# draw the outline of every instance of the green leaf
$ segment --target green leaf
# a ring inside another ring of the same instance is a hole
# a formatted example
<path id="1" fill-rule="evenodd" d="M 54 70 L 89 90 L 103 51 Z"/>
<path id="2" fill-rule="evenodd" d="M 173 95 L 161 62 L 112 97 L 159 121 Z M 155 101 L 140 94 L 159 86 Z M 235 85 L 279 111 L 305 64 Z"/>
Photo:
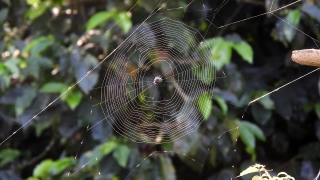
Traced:
<path id="1" fill-rule="evenodd" d="M 250 122 L 246 121 L 241 121 L 241 125 L 246 127 L 247 131 L 248 130 L 258 138 L 259 140 L 263 141 L 267 140 L 266 139 L 262 130 L 256 125 Z"/>
<path id="2" fill-rule="evenodd" d="M 244 60 L 251 64 L 253 63 L 253 52 L 252 47 L 246 42 L 244 41 L 240 43 L 232 43 L 232 46 L 233 48 L 242 58 Z"/>
<path id="3" fill-rule="evenodd" d="M 66 101 L 70 108 L 73 110 L 78 106 L 81 101 L 83 96 L 81 92 L 77 91 L 75 92 L 73 92 L 69 94 Z"/>
<path id="4" fill-rule="evenodd" d="M 15 111 L 17 116 L 20 116 L 24 111 L 27 107 L 29 107 L 33 100 L 36 96 L 36 88 L 30 87 L 24 88 L 22 96 L 18 97 L 15 102 Z"/>
<path id="5" fill-rule="evenodd" d="M 31 53 L 31 55 L 36 56 L 40 54 L 40 53 L 46 49 L 55 42 L 55 40 L 53 36 L 51 35 L 47 36 L 43 36 L 33 40 L 24 48 L 23 53 Z"/>
<path id="6" fill-rule="evenodd" d="M 1 159 L 0 163 L 0 167 L 2 167 L 10 162 L 20 155 L 20 152 L 18 150 L 10 149 L 4 149 L 0 151 L 0 159 Z"/>
<path id="7" fill-rule="evenodd" d="M 217 96 L 212 97 L 214 98 L 220 107 L 222 111 L 222 114 L 225 115 L 227 114 L 228 108 L 227 104 L 226 104 L 225 100 Z"/>
<path id="8" fill-rule="evenodd" d="M 95 28 L 96 27 L 100 25 L 114 16 L 116 13 L 115 11 L 111 11 L 109 12 L 98 12 L 96 13 L 92 16 L 90 18 L 87 23 L 86 27 L 86 31 L 88 31 Z"/>
<path id="9" fill-rule="evenodd" d="M 228 42 L 230 41 L 225 41 L 225 40 L 221 38 L 217 38 L 215 39 L 209 41 L 209 42 L 212 47 L 211 50 L 213 60 L 217 68 L 217 70 L 221 70 L 222 67 L 230 63 L 231 58 L 232 54 L 232 43 Z"/>
<path id="10" fill-rule="evenodd" d="M 2 24 L 6 19 L 9 11 L 8 8 L 4 8 L 0 10 L 0 24 Z"/>
<path id="11" fill-rule="evenodd" d="M 39 4 L 41 3 L 41 0 L 27 0 L 27 3 L 28 5 Z"/>
<path id="12" fill-rule="evenodd" d="M 319 102 L 315 104 L 315 111 L 319 119 L 320 117 L 320 102 Z"/>
<path id="13" fill-rule="evenodd" d="M 41 163 L 37 165 L 33 171 L 33 176 L 36 177 L 43 179 L 47 179 L 51 176 L 50 173 L 50 169 L 54 166 L 54 162 L 50 159 L 48 159 L 41 162 Z"/>
<path id="14" fill-rule="evenodd" d="M 67 86 L 69 85 L 63 84 L 65 83 L 55 82 L 48 82 L 50 83 L 46 83 L 40 90 L 41 93 L 60 93 L 69 87 Z"/>
<path id="15" fill-rule="evenodd" d="M 118 164 L 123 167 L 126 167 L 130 154 L 130 150 L 127 146 L 123 145 L 118 145 L 115 149 L 113 153 L 113 157 L 117 160 Z"/>
<path id="16" fill-rule="evenodd" d="M 50 169 L 50 173 L 54 175 L 57 175 L 64 171 L 68 168 L 70 168 L 73 164 L 74 166 L 75 159 L 71 157 L 67 157 L 67 158 L 60 159 L 54 162 L 54 163 Z"/>
<path id="17" fill-rule="evenodd" d="M 105 143 L 98 147 L 99 151 L 104 155 L 106 155 L 113 151 L 118 145 L 116 142 L 112 141 L 109 141 Z"/>
<path id="18" fill-rule="evenodd" d="M 46 3 L 40 3 L 36 6 L 31 6 L 31 8 L 29 8 L 25 15 L 25 17 L 31 20 L 33 20 L 41 16 L 47 9 L 48 8 Z"/>
<path id="19" fill-rule="evenodd" d="M 212 102 L 210 97 L 208 93 L 203 93 L 198 99 L 198 103 L 200 110 L 201 113 L 204 118 L 204 120 L 207 120 L 209 117 L 211 113 L 212 109 Z"/>
<path id="20" fill-rule="evenodd" d="M 19 75 L 20 73 L 20 71 L 18 67 L 18 62 L 19 64 L 20 60 L 21 59 L 12 58 L 8 59 L 8 60 L 4 62 L 4 66 L 13 74 L 15 75 Z"/>
<path id="21" fill-rule="evenodd" d="M 127 14 L 126 12 L 122 12 L 120 13 L 116 13 L 116 16 L 115 14 L 114 18 L 116 22 L 121 28 L 123 31 L 123 32 L 127 34 L 131 28 L 132 27 L 132 23 L 130 18 Z"/>
<path id="22" fill-rule="evenodd" d="M 257 101 L 266 109 L 269 110 L 273 110 L 275 107 L 273 100 L 269 97 L 271 96 L 266 96 L 262 98 Z M 261 97 L 262 96 L 268 93 L 267 91 L 261 90 L 259 92 L 258 90 L 255 94 L 255 98 Z"/>
<path id="23" fill-rule="evenodd" d="M 239 121 L 239 128 L 240 134 L 240 138 L 245 145 L 250 148 L 253 149 L 255 148 L 255 139 L 254 135 L 249 129 L 246 125 L 247 124 L 243 123 L 245 121 Z"/>
<path id="24" fill-rule="evenodd" d="M 289 24 L 285 24 L 283 31 L 284 34 L 287 41 L 290 42 L 292 41 L 296 33 L 296 29 L 295 29 L 291 26 L 297 26 L 300 20 L 300 11 L 298 10 L 290 10 L 287 16 L 286 17 L 286 22 Z"/>

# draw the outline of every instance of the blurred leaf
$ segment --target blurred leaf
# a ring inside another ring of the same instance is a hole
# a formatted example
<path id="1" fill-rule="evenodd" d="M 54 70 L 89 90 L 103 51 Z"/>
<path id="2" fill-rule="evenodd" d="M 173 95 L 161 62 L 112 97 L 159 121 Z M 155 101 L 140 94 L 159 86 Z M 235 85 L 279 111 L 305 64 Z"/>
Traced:
<path id="1" fill-rule="evenodd" d="M 110 11 L 112 12 L 98 12 L 96 13 L 92 16 L 90 18 L 87 23 L 86 27 L 86 31 L 88 31 L 95 28 L 111 18 L 116 14 L 115 11 Z"/>
<path id="2" fill-rule="evenodd" d="M 266 109 L 269 110 L 273 110 L 275 107 L 274 103 L 270 96 L 266 96 L 262 98 L 257 101 Z M 255 94 L 255 98 L 258 98 L 262 96 L 267 94 L 269 92 L 262 90 L 258 91 Z"/>
<path id="3" fill-rule="evenodd" d="M 81 167 L 86 164 L 89 168 L 99 163 L 103 158 L 104 157 L 112 152 L 118 145 L 116 142 L 112 141 L 108 141 L 94 148 L 94 150 L 90 151 L 87 152 L 81 155 L 79 162 L 79 166 Z M 94 159 L 95 159 L 95 161 L 91 161 Z M 91 163 L 88 163 L 89 162 Z"/>
<path id="4" fill-rule="evenodd" d="M 255 139 L 254 135 L 250 130 L 246 124 L 243 125 L 243 121 L 239 121 L 239 125 L 240 137 L 242 141 L 247 147 L 254 149 L 255 147 Z"/>
<path id="5" fill-rule="evenodd" d="M 114 149 L 113 156 L 116 160 L 117 160 L 118 164 L 122 166 L 122 167 L 126 167 L 130 154 L 130 149 L 125 145 L 119 145 Z"/>
<path id="6" fill-rule="evenodd" d="M 320 117 L 320 102 L 319 102 L 315 104 L 315 111 L 319 119 Z"/>
<path id="7" fill-rule="evenodd" d="M 30 5 L 37 4 L 41 3 L 41 0 L 27 0 L 27 4 Z"/>
<path id="8" fill-rule="evenodd" d="M 228 41 L 226 41 L 222 38 L 219 37 L 208 41 L 212 47 L 211 50 L 212 58 L 216 66 L 217 70 L 219 70 L 224 66 L 230 63 L 231 58 L 232 54 L 232 43 L 231 43 Z"/>
<path id="9" fill-rule="evenodd" d="M 20 155 L 20 152 L 18 150 L 10 149 L 4 149 L 0 151 L 0 159 L 1 159 L 0 163 L 0 167 L 2 167 L 13 160 Z"/>
<path id="10" fill-rule="evenodd" d="M 292 41 L 296 33 L 296 29 L 291 26 L 297 26 L 300 20 L 300 11 L 298 10 L 290 10 L 287 16 L 286 17 L 286 22 L 290 24 L 285 24 L 283 31 L 287 41 L 290 42 Z"/>
<path id="11" fill-rule="evenodd" d="M 244 126 L 258 138 L 259 140 L 263 141 L 267 140 L 266 139 L 262 130 L 256 125 L 250 122 L 246 121 L 241 121 L 241 125 Z"/>
<path id="12" fill-rule="evenodd" d="M 48 7 L 47 8 L 47 3 L 37 3 L 37 6 L 32 5 L 25 14 L 25 17 L 31 20 L 33 20 L 37 18 L 43 14 L 47 9 Z"/>
<path id="13" fill-rule="evenodd" d="M 50 173 L 54 175 L 60 174 L 62 172 L 68 169 L 69 168 L 74 164 L 75 160 L 74 158 L 70 157 L 65 157 L 67 158 L 58 159 L 60 160 L 55 161 L 50 170 Z"/>
<path id="14" fill-rule="evenodd" d="M 68 87 L 66 84 L 58 82 L 49 82 L 47 83 L 43 86 L 42 87 L 40 90 L 41 93 L 60 93 L 65 91 Z"/>
<path id="15" fill-rule="evenodd" d="M 209 117 L 211 113 L 212 109 L 212 102 L 210 97 L 208 93 L 203 93 L 198 99 L 198 103 L 200 110 L 200 111 L 204 118 L 204 120 L 207 120 Z"/>
<path id="16" fill-rule="evenodd" d="M 116 142 L 112 141 L 109 141 L 103 144 L 98 147 L 99 151 L 104 155 L 106 155 L 113 151 L 118 145 Z"/>
<path id="17" fill-rule="evenodd" d="M 95 127 L 93 131 L 91 131 L 91 135 L 94 140 L 97 140 L 101 142 L 104 142 L 111 137 L 113 133 L 112 126 L 110 126 L 110 122 L 116 121 L 112 115 L 108 115 L 108 117 L 105 117 L 102 112 L 97 110 L 93 109 L 93 114 L 90 114 L 90 118 L 93 115 L 98 111 L 99 112 L 95 114 L 98 116 L 96 116 L 94 121 L 92 121 L 92 125 L 99 123 L 99 126 Z M 101 123 L 101 119 L 105 119 L 102 121 Z M 78 110 L 82 112 L 80 109 Z M 80 106 L 79 108 L 81 108 Z M 86 108 L 85 110 L 87 110 Z"/>
<path id="18" fill-rule="evenodd" d="M 33 171 L 33 176 L 38 177 L 42 179 L 47 179 L 51 176 L 50 173 L 50 169 L 54 166 L 54 162 L 50 159 L 48 159 L 41 162 L 41 163 L 37 165 Z"/>
<path id="19" fill-rule="evenodd" d="M 4 62 L 5 67 L 13 74 L 15 75 L 19 75 L 20 73 L 20 71 L 18 67 L 18 63 L 20 62 L 20 59 L 12 58 Z"/>
<path id="20" fill-rule="evenodd" d="M 23 92 L 22 96 L 18 97 L 15 102 L 15 111 L 17 116 L 23 115 L 22 114 L 27 107 L 29 107 L 33 100 L 36 96 L 37 93 L 36 92 L 37 89 L 32 87 L 28 87 L 24 89 Z"/>
<path id="21" fill-rule="evenodd" d="M 66 101 L 70 108 L 73 110 L 78 106 L 82 99 L 82 97 L 83 97 L 81 92 L 77 91 L 70 93 L 68 96 Z"/>
<path id="22" fill-rule="evenodd" d="M 83 78 L 84 78 L 80 83 L 79 81 L 78 85 L 81 89 L 83 92 L 87 94 L 93 86 L 97 83 L 98 79 L 99 76 L 98 71 L 93 71 L 89 73 L 88 72 L 94 67 L 98 64 L 98 60 L 93 56 L 89 54 L 88 54 L 83 58 L 81 63 L 77 64 L 77 67 L 75 67 L 75 76 L 77 80 L 78 81 Z"/>
<path id="23" fill-rule="evenodd" d="M 43 36 L 33 40 L 24 48 L 23 53 L 29 53 L 30 51 L 31 56 L 37 56 L 42 52 L 52 45 L 55 41 L 53 36 L 51 35 L 47 36 Z"/>
<path id="24" fill-rule="evenodd" d="M 238 121 L 237 119 L 229 119 L 225 118 L 224 120 L 224 124 L 228 130 L 232 130 L 230 131 L 229 131 L 231 138 L 234 144 L 238 143 L 237 142 L 237 140 L 240 134 L 239 128 Z"/>
<path id="25" fill-rule="evenodd" d="M 0 24 L 2 24 L 6 19 L 9 11 L 8 8 L 4 8 L 0 10 Z"/>
<path id="26" fill-rule="evenodd" d="M 302 11 L 318 21 L 319 23 L 320 21 L 320 8 L 315 5 L 313 5 L 308 3 L 304 3 L 302 7 Z"/>
<path id="27" fill-rule="evenodd" d="M 50 159 L 45 160 L 38 164 L 33 171 L 33 176 L 36 177 L 43 179 L 50 179 L 52 176 L 60 174 L 62 172 L 68 168 L 70 168 L 74 163 L 74 158 L 68 157 L 67 158 L 63 158 L 56 161 L 53 161 Z"/>
<path id="28" fill-rule="evenodd" d="M 223 99 L 218 96 L 215 96 L 214 95 L 213 100 L 214 98 L 220 107 L 222 111 L 222 113 L 225 117 L 226 113 L 227 115 L 228 107 L 224 99 Z"/>
<path id="29" fill-rule="evenodd" d="M 121 28 L 123 31 L 123 32 L 127 34 L 131 28 L 132 27 L 132 23 L 130 18 L 127 14 L 126 12 L 122 12 L 120 13 L 115 13 L 114 20 L 115 18 L 116 23 L 118 23 L 118 24 Z"/>
<path id="30" fill-rule="evenodd" d="M 264 125 L 271 119 L 272 115 L 272 111 L 266 109 L 260 104 L 252 104 L 251 107 L 251 112 L 254 118 L 254 120 L 262 125 Z"/>
<path id="31" fill-rule="evenodd" d="M 35 78 L 38 79 L 40 75 L 40 73 L 41 67 L 48 68 L 52 67 L 53 65 L 53 64 L 49 59 L 42 57 L 30 57 L 26 59 L 26 61 L 28 65 L 29 68 L 30 66 L 31 71 L 26 71 L 29 73 Z"/>
<path id="32" fill-rule="evenodd" d="M 168 157 L 160 157 L 162 156 L 159 157 L 161 165 L 162 179 L 165 180 L 175 180 L 176 178 L 176 174 L 175 169 L 170 158 Z"/>
<path id="33" fill-rule="evenodd" d="M 265 171 L 267 170 L 263 167 L 265 167 L 264 165 L 256 164 L 254 165 L 253 165 L 242 171 L 239 176 L 236 177 L 240 177 L 248 174 L 260 172 Z"/>
<path id="34" fill-rule="evenodd" d="M 235 50 L 242 58 L 244 60 L 251 64 L 253 63 L 253 52 L 252 47 L 246 42 L 244 41 L 240 43 L 232 43 L 232 46 Z"/>

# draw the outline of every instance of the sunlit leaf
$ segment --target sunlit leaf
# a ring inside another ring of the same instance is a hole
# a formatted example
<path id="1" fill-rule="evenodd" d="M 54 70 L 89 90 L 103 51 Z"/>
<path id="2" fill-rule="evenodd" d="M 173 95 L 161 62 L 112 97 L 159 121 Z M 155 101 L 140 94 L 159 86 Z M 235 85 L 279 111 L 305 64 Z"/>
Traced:
<path id="1" fill-rule="evenodd" d="M 114 149 L 113 156 L 117 161 L 120 166 L 125 167 L 126 167 L 130 154 L 130 148 L 125 145 L 119 145 Z"/>
<path id="2" fill-rule="evenodd" d="M 2 167 L 13 160 L 20 155 L 20 151 L 12 149 L 4 149 L 0 151 L 0 167 Z"/>
<path id="3" fill-rule="evenodd" d="M 254 165 L 248 167 L 248 168 L 241 172 L 239 176 L 236 177 L 240 177 L 248 174 L 259 172 L 267 170 L 263 167 L 265 167 L 264 165 L 256 164 Z"/>
<path id="4" fill-rule="evenodd" d="M 253 51 L 252 47 L 246 42 L 244 41 L 240 43 L 232 43 L 232 46 L 235 50 L 242 58 L 244 60 L 251 64 L 253 63 Z"/>
<path id="5" fill-rule="evenodd" d="M 81 101 L 83 96 L 81 92 L 77 91 L 73 91 L 73 92 L 69 94 L 66 101 L 69 107 L 73 110 L 78 106 Z"/>
<path id="6" fill-rule="evenodd" d="M 209 117 L 211 113 L 212 109 L 212 102 L 210 97 L 208 93 L 205 93 L 201 95 L 198 99 L 198 103 L 200 110 L 200 111 L 204 118 L 204 120 L 207 120 Z"/>
<path id="7" fill-rule="evenodd" d="M 221 38 L 215 38 L 217 39 L 210 40 L 209 44 L 210 43 L 212 47 L 211 54 L 212 54 L 212 58 L 214 62 L 217 69 L 218 70 L 219 70 L 224 66 L 230 63 L 231 58 L 232 54 L 232 44 L 228 41 L 226 41 Z"/>
<path id="8" fill-rule="evenodd" d="M 116 23 L 120 26 L 124 33 L 128 33 L 132 26 L 132 23 L 130 18 L 127 14 L 126 12 L 122 12 L 120 13 L 116 13 L 114 17 L 115 21 L 115 23 Z"/>
<path id="9" fill-rule="evenodd" d="M 56 161 L 55 161 L 50 170 L 51 173 L 55 175 L 59 174 L 64 171 L 68 169 L 66 168 L 69 168 L 74 164 L 75 160 L 74 158 L 68 157 L 67 158 L 63 158 Z"/>
<path id="10" fill-rule="evenodd" d="M 66 84 L 58 82 L 49 82 L 47 83 L 43 86 L 42 87 L 40 90 L 40 92 L 45 93 L 59 93 L 63 91 L 69 87 Z"/>
<path id="11" fill-rule="evenodd" d="M 294 37 L 296 33 L 296 29 L 291 26 L 297 26 L 300 20 L 300 11 L 298 10 L 291 10 L 286 17 L 286 22 L 289 24 L 285 24 L 284 29 L 284 34 L 288 42 L 291 42 Z"/>
<path id="12" fill-rule="evenodd" d="M 43 161 L 35 167 L 33 171 L 33 176 L 38 177 L 42 179 L 47 179 L 51 176 L 50 173 L 50 169 L 54 166 L 54 162 L 50 159 L 48 159 Z"/>
<path id="13" fill-rule="evenodd" d="M 31 6 L 31 8 L 29 8 L 25 15 L 28 19 L 33 20 L 37 18 L 43 14 L 47 9 L 48 7 L 46 3 L 41 3 L 37 4 L 37 6 Z"/>
<path id="14" fill-rule="evenodd" d="M 98 12 L 96 13 L 92 16 L 90 18 L 87 23 L 86 28 L 87 32 L 88 31 L 95 28 L 111 18 L 116 14 L 115 11 L 111 11 L 109 12 Z"/>

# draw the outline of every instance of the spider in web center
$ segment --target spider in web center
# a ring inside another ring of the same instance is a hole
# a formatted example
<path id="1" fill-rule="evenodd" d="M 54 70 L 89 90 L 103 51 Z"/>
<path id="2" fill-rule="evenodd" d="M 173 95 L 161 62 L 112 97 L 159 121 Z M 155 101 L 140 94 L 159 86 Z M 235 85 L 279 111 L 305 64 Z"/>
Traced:
<path id="1" fill-rule="evenodd" d="M 153 81 L 153 84 L 156 85 L 161 84 L 163 80 L 160 76 L 156 76 Z"/>

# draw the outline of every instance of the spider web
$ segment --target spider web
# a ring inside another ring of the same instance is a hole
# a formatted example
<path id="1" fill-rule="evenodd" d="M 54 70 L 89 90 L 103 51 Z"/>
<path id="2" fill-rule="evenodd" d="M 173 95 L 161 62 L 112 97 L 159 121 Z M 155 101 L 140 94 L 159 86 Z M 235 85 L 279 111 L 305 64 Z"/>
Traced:
<path id="1" fill-rule="evenodd" d="M 67 91 L 31 118 L 28 122 L 3 141 L 0 145 L 12 137 L 15 133 L 49 107 L 58 99 L 74 87 L 102 64 L 106 59 L 111 59 L 105 72 L 105 76 L 101 88 L 101 102 L 97 104 L 102 110 L 105 117 L 92 126 L 88 126 L 87 132 L 100 125 L 106 120 L 117 133 L 136 143 L 151 143 L 156 144 L 167 143 L 191 136 L 193 131 L 197 130 L 204 119 L 198 109 L 200 105 L 206 110 L 205 104 L 201 105 L 196 104 L 194 100 L 205 92 L 214 92 L 216 80 L 225 76 L 218 76 L 215 67 L 215 61 L 212 57 L 210 46 L 205 40 L 206 32 L 202 35 L 198 30 L 183 23 L 169 18 L 156 19 L 156 15 L 163 11 L 171 12 L 183 9 L 185 14 L 189 6 L 197 1 L 193 0 L 185 6 L 174 8 L 166 8 L 166 2 L 160 2 L 153 11 L 137 29 L 102 61 L 77 82 L 69 87 Z M 273 10 L 271 3 L 270 12 L 222 25 L 213 22 L 228 1 L 223 1 L 215 11 L 213 15 L 200 18 L 204 22 L 209 22 L 209 25 L 219 29 L 264 15 L 270 14 L 280 19 L 313 40 L 317 46 L 318 41 L 285 21 L 273 13 L 290 6 L 301 1 L 296 1 L 283 7 Z M 190 157 L 184 152 L 173 151 L 154 151 L 134 167 L 133 171 L 150 157 L 158 153 L 175 153 L 184 156 L 194 162 L 203 165 L 207 155 L 203 155 L 200 161 Z M 70 177 L 76 173 L 94 160 L 98 160 L 96 156 L 82 165 L 76 172 L 70 173 Z M 291 83 L 291 82 L 249 102 L 248 106 L 252 103 Z M 153 83 L 155 77 L 161 77 L 162 82 L 158 84 Z M 201 2 L 203 7 L 200 11 L 208 10 L 204 1 Z M 217 140 L 229 131 L 226 131 L 215 139 Z M 209 150 L 213 142 L 204 149 Z M 133 65 L 139 68 L 132 69 Z"/>

